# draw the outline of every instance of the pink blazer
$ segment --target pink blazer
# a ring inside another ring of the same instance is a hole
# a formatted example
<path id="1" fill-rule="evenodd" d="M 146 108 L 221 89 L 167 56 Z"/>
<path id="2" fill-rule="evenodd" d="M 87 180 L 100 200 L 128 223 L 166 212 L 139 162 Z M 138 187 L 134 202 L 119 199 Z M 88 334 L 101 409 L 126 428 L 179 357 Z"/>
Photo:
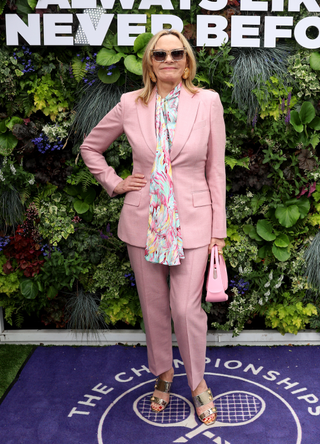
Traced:
<path id="1" fill-rule="evenodd" d="M 211 237 L 226 238 L 226 214 L 225 205 L 226 185 L 224 155 L 225 151 L 225 127 L 223 117 L 223 110 L 218 94 L 208 90 L 201 90 L 196 94 L 192 94 L 182 87 L 180 95 L 177 121 L 174 139 L 171 149 L 171 156 L 174 190 L 181 226 L 183 247 L 189 249 L 209 245 Z M 101 121 L 90 133 L 80 148 L 83 159 L 91 172 L 112 198 L 115 194 L 113 190 L 121 180 L 112 167 L 108 166 L 102 154 L 116 138 L 124 132 L 132 148 L 133 162 L 133 173 L 143 173 L 148 183 L 141 191 L 133 191 L 126 194 L 118 228 L 118 236 L 125 242 L 134 246 L 145 247 L 148 223 L 149 205 L 149 183 L 156 150 L 155 117 L 155 93 L 146 107 L 141 101 L 136 102 L 138 91 L 122 94 L 121 100 Z"/>

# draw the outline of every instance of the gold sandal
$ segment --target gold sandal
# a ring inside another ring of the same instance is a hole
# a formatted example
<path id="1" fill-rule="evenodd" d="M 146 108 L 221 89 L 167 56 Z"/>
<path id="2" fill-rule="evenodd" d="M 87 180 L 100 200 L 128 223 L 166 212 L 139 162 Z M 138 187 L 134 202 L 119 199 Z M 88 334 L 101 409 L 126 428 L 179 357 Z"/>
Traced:
<path id="1" fill-rule="evenodd" d="M 193 397 L 193 401 L 196 408 L 198 408 L 207 404 L 208 404 L 213 401 L 213 396 L 211 390 L 212 389 L 208 389 L 199 395 Z M 205 411 L 199 415 L 198 416 L 199 420 L 205 424 L 208 425 L 213 425 L 217 418 L 217 410 L 214 406 L 214 408 L 210 408 Z M 215 415 L 214 419 L 209 422 L 205 421 L 206 417 L 207 418 L 215 413 Z"/>
<path id="2" fill-rule="evenodd" d="M 163 380 L 159 377 L 158 377 L 155 384 L 154 388 L 162 392 L 166 393 L 170 393 L 170 389 L 172 384 L 172 382 L 168 382 Z M 162 411 L 166 408 L 169 403 L 169 401 L 167 402 L 162 399 L 155 396 L 151 396 L 150 401 L 150 402 L 164 407 L 160 410 L 154 409 L 151 404 L 151 410 L 152 410 L 157 413 Z"/>

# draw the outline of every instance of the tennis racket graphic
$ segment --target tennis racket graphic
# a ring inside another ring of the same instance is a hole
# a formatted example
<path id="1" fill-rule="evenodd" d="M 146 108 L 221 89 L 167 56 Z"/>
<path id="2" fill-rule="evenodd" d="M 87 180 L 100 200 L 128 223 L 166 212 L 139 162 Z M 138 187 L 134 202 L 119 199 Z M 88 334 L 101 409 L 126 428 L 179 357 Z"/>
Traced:
<path id="1" fill-rule="evenodd" d="M 157 413 L 152 411 L 150 407 L 150 399 L 152 392 L 143 395 L 136 399 L 133 405 L 133 409 L 139 418 L 148 423 L 155 426 L 166 427 L 172 427 L 176 426 L 180 427 L 195 428 L 198 424 L 195 419 L 195 411 L 192 403 L 182 396 L 172 393 L 170 395 L 170 400 L 169 404 L 164 411 Z"/>
<path id="2" fill-rule="evenodd" d="M 231 391 L 219 395 L 214 398 L 214 402 L 217 409 L 217 419 L 215 423 L 208 426 L 204 424 L 201 425 L 192 431 L 174 441 L 174 443 L 182 443 L 186 442 L 190 439 L 199 434 L 206 431 L 211 428 L 216 427 L 242 426 L 251 423 L 260 417 L 264 411 L 266 406 L 265 402 L 259 395 L 244 391 Z"/>

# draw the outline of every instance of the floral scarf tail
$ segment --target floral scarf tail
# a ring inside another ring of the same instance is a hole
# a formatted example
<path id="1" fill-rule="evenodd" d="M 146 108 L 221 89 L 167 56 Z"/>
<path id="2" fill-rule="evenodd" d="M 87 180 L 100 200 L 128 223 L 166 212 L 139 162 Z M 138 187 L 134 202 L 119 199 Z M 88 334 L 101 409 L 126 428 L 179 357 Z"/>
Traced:
<path id="1" fill-rule="evenodd" d="M 177 117 L 179 98 L 181 87 L 181 82 L 168 96 L 163 99 L 157 94 L 156 107 L 156 127 L 157 143 L 156 154 L 150 181 L 150 193 L 149 216 L 147 238 L 145 253 L 145 259 L 150 262 L 154 263 L 158 263 L 171 266 L 180 264 L 180 259 L 184 258 L 180 224 L 176 201 L 174 195 L 172 176 L 172 169 L 170 157 L 170 151 L 174 136 Z"/>

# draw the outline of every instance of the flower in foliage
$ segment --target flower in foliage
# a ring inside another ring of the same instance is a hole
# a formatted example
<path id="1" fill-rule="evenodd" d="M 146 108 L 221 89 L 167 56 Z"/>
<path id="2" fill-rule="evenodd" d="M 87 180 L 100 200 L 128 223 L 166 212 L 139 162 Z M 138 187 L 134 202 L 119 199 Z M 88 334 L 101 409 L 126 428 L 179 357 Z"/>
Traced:
<path id="1" fill-rule="evenodd" d="M 44 257 L 48 256 L 49 258 L 51 257 L 51 253 L 55 251 L 61 252 L 60 248 L 49 244 L 46 244 L 41 247 L 42 256 L 43 255 Z"/>
<path id="2" fill-rule="evenodd" d="M 249 282 L 244 281 L 244 279 L 240 278 L 238 277 L 240 276 L 235 276 L 234 279 L 230 280 L 230 283 L 232 287 L 237 289 L 239 294 L 244 295 L 247 290 L 248 292 L 250 286 Z"/>
<path id="3" fill-rule="evenodd" d="M 285 119 L 286 126 L 287 125 L 289 125 L 291 117 L 291 111 L 289 108 L 286 116 Z"/>
<path id="4" fill-rule="evenodd" d="M 103 239 L 108 239 L 113 236 L 112 232 L 110 230 L 110 225 L 108 222 L 106 229 L 106 233 L 108 234 L 104 234 L 101 230 L 100 233 L 100 237 Z"/>
<path id="5" fill-rule="evenodd" d="M 10 242 L 10 236 L 0 236 L 0 251 L 2 251 L 5 246 Z"/>
<path id="6" fill-rule="evenodd" d="M 136 286 L 135 277 L 132 273 L 127 273 L 129 274 L 125 274 L 124 277 L 128 278 L 130 282 L 131 287 L 132 286 Z"/>
<path id="7" fill-rule="evenodd" d="M 24 67 L 22 71 L 24 73 L 28 73 L 36 71 L 32 64 L 32 60 L 31 59 L 32 53 L 28 47 L 24 46 L 23 45 L 21 49 L 23 53 L 24 54 L 20 56 L 21 52 L 17 53 L 15 52 L 13 53 L 13 57 Z"/>
<path id="8" fill-rule="evenodd" d="M 252 121 L 252 127 L 254 128 L 256 126 L 258 119 L 258 115 L 257 112 L 254 116 L 253 120 Z"/>
<path id="9" fill-rule="evenodd" d="M 82 220 L 77 214 L 72 220 L 72 222 L 76 223 L 80 223 L 81 219 Z"/>
<path id="10" fill-rule="evenodd" d="M 63 147 L 63 143 L 58 137 L 55 142 L 51 143 L 50 143 L 48 138 L 43 132 L 41 133 L 40 133 L 39 137 L 32 139 L 32 141 L 35 145 L 40 153 L 44 153 L 48 151 L 61 150 Z"/>

